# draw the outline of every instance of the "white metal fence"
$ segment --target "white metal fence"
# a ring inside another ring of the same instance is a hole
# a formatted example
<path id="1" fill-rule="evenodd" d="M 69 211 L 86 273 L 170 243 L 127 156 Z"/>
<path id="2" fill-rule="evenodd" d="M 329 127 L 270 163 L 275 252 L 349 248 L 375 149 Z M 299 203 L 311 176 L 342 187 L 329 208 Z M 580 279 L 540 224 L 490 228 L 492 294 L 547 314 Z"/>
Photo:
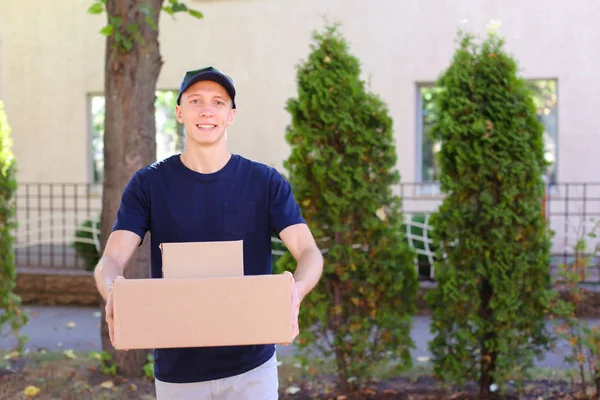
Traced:
<path id="1" fill-rule="evenodd" d="M 86 263 L 74 246 L 75 242 L 88 244 L 93 251 L 99 249 L 99 233 L 95 224 L 99 217 L 101 208 L 101 189 L 98 185 L 58 183 L 20 183 L 16 197 L 18 228 L 15 233 L 16 238 L 15 245 L 16 261 L 19 268 L 37 267 L 48 268 L 84 268 Z M 600 218 L 600 183 L 561 183 L 549 188 L 544 206 L 550 229 L 554 232 L 552 252 L 556 264 L 567 262 L 573 257 L 575 244 L 583 237 L 590 253 L 598 246 L 598 239 L 587 236 L 598 225 Z M 422 183 L 403 183 L 395 188 L 395 193 L 402 197 L 407 241 L 417 252 L 415 263 L 419 268 L 421 277 L 431 279 L 435 276 L 432 266 L 434 258 L 429 220 L 430 214 L 436 211 L 443 199 L 436 184 Z M 598 261 L 587 280 L 598 282 Z M 273 254 L 278 257 L 282 251 L 276 244 Z M 87 220 L 94 223 L 83 226 Z"/>

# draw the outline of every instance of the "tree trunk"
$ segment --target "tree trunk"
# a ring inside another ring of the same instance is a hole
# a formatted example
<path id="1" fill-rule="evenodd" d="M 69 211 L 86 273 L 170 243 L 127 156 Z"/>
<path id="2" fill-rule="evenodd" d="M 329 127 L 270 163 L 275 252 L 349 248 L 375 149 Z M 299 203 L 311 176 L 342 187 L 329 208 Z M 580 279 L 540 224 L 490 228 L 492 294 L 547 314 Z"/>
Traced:
<path id="1" fill-rule="evenodd" d="M 153 29 L 145 20 L 146 16 L 139 7 L 146 3 L 151 10 L 149 15 L 157 27 L 163 0 L 107 0 L 106 7 L 109 23 L 114 16 L 123 20 L 120 28 L 115 27 L 114 34 L 107 37 L 105 67 L 105 100 L 106 107 L 104 145 L 104 174 L 101 231 L 101 242 L 103 250 L 113 225 L 120 203 L 124 187 L 137 170 L 153 162 L 156 156 L 155 96 L 156 84 L 162 64 L 158 41 L 158 31 Z M 101 338 L 103 350 L 114 354 L 121 376 L 141 376 L 143 364 L 146 360 L 147 351 L 116 352 L 110 343 L 106 326 L 102 318 Z M 143 245 L 135 253 L 125 272 L 125 278 L 148 278 L 150 265 L 149 237 L 146 237 Z M 131 37 L 132 47 L 128 52 L 115 40 L 116 32 L 129 36 L 126 29 L 131 25 L 137 25 L 143 43 Z"/>
<path id="2" fill-rule="evenodd" d="M 496 367 L 497 352 L 489 348 L 488 342 L 495 342 L 496 334 L 492 331 L 485 332 L 480 344 L 481 352 L 481 360 L 480 393 L 483 398 L 489 398 L 492 393 L 490 387 L 493 382 L 492 379 L 492 375 L 495 371 Z M 493 294 L 493 290 L 488 278 L 483 278 L 480 288 L 481 307 L 480 316 L 484 319 L 489 320 L 492 316 L 493 311 L 490 305 L 491 299 Z"/>

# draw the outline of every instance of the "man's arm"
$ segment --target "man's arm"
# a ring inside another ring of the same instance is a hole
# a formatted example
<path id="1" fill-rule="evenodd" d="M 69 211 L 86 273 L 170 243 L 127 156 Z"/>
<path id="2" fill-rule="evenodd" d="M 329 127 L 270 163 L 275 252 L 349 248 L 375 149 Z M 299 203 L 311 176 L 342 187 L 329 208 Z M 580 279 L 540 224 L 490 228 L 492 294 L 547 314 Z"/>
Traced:
<path id="1" fill-rule="evenodd" d="M 94 275 L 97 287 L 104 300 L 108 300 L 109 294 L 113 281 L 118 277 L 124 275 L 124 271 L 131 258 L 141 241 L 140 237 L 136 234 L 132 232 L 123 230 L 118 230 L 111 233 L 109 237 L 103 254 L 94 271 Z"/>
<path id="2" fill-rule="evenodd" d="M 321 252 L 317 246 L 310 230 L 306 224 L 302 223 L 292 225 L 281 231 L 279 235 L 286 247 L 294 257 L 297 263 L 297 267 L 294 275 L 295 285 L 298 291 L 300 301 L 316 286 L 321 276 L 323 268 L 323 258 Z"/>
<path id="3" fill-rule="evenodd" d="M 124 275 L 124 271 L 130 260 L 134 252 L 141 242 L 141 238 L 136 234 L 132 232 L 124 230 L 115 230 L 109 237 L 103 254 L 94 271 L 94 275 L 97 287 L 101 295 L 106 301 L 105 311 L 106 315 L 105 318 L 108 326 L 109 336 L 112 344 L 114 333 L 114 320 L 112 296 L 111 290 L 114 280 Z"/>

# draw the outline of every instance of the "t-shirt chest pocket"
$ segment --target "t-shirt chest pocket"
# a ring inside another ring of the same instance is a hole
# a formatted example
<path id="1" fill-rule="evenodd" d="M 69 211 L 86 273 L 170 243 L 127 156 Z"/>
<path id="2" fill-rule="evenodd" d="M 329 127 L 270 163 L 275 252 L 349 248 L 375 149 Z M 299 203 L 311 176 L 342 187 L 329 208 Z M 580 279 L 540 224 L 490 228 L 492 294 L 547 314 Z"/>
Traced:
<path id="1" fill-rule="evenodd" d="M 239 201 L 237 202 L 228 202 L 224 203 L 224 231 L 226 233 L 238 236 L 244 236 L 255 232 L 256 226 L 256 205 L 254 201 Z"/>

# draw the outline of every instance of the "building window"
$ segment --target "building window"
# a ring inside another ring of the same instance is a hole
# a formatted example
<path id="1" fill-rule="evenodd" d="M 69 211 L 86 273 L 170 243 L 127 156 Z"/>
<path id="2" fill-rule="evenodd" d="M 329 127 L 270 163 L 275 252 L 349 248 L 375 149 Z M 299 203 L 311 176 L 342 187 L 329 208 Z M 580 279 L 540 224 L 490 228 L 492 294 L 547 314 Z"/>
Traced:
<path id="1" fill-rule="evenodd" d="M 440 149 L 440 144 L 431 140 L 429 136 L 432 127 L 437 121 L 438 117 L 435 107 L 435 100 L 441 89 L 432 85 L 420 85 L 418 89 L 417 146 L 417 182 L 435 182 L 439 180 L 439 166 L 436 161 L 436 155 Z M 558 97 L 556 80 L 529 80 L 528 83 L 533 94 L 533 98 L 537 111 L 538 119 L 544 126 L 545 157 L 551 164 L 547 171 L 546 179 L 549 184 L 555 184 L 557 175 L 557 135 Z"/>
<path id="2" fill-rule="evenodd" d="M 155 104 L 156 136 L 156 159 L 161 160 L 178 153 L 184 151 L 185 133 L 183 125 L 176 121 L 175 108 L 178 91 L 157 91 Z M 104 133 L 105 100 L 103 95 L 92 95 L 90 98 L 91 130 L 91 159 L 92 183 L 99 184 L 103 182 L 104 153 L 103 155 Z"/>

